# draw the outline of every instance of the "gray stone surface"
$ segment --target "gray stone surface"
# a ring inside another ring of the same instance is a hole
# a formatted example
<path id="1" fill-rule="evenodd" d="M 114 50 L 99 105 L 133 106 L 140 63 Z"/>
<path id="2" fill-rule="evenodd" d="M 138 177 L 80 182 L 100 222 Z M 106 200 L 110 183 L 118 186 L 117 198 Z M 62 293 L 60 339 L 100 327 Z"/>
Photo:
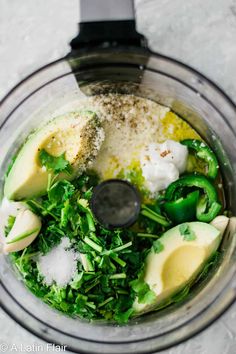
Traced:
<path id="1" fill-rule="evenodd" d="M 198 69 L 215 81 L 236 101 L 236 83 L 235 79 L 236 71 L 236 0 L 136 0 L 138 29 L 148 37 L 151 49 L 176 58 Z M 76 33 L 78 16 L 77 5 L 77 0 L 36 0 L 0 0 L 0 98 L 4 96 L 11 87 L 28 74 L 41 66 L 66 54 L 69 49 L 68 42 Z M 236 354 L 236 304 L 219 320 L 201 334 L 183 344 L 162 353 L 165 354 Z M 46 344 L 31 335 L 17 325 L 0 310 L 0 342 L 4 342 L 10 346 L 15 344 L 20 352 L 25 353 L 29 352 L 25 346 L 42 345 L 41 350 L 37 350 L 37 353 L 56 352 L 47 348 Z M 5 352 L 10 353 L 9 349 Z"/>

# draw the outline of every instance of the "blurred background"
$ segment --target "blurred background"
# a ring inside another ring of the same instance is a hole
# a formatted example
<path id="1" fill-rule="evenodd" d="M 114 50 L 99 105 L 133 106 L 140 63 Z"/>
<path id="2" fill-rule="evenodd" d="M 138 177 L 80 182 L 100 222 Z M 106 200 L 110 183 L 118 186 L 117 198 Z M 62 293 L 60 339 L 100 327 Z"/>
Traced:
<path id="1" fill-rule="evenodd" d="M 137 29 L 148 38 L 150 49 L 175 58 L 186 63 L 200 71 L 214 81 L 236 102 L 236 0 L 136 0 Z M 18 82 L 38 68 L 67 54 L 69 50 L 69 41 L 77 34 L 78 10 L 78 0 L 36 0 L 0 0 L 0 99 Z M 236 354 L 236 306 L 235 304 L 224 316 L 208 329 L 196 337 L 172 349 L 162 352 L 164 354 Z M 0 310 L 0 343 L 7 343 L 10 349 L 15 344 L 21 353 L 28 353 L 27 346 L 41 345 L 45 348 L 41 351 L 37 349 L 37 353 L 54 353 L 53 349 L 49 350 L 44 343 L 18 326 Z"/>

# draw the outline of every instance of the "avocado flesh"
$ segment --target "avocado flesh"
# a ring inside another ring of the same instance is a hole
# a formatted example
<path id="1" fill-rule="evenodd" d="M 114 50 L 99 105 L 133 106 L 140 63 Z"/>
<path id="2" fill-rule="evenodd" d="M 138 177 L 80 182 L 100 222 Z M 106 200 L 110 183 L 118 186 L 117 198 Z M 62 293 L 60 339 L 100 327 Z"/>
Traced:
<path id="1" fill-rule="evenodd" d="M 151 249 L 146 259 L 145 266 L 144 281 L 148 284 L 150 288 L 157 295 L 152 304 L 142 304 L 138 302 L 138 299 L 135 300 L 133 306 L 136 314 L 144 313 L 153 309 L 186 286 L 194 281 L 204 266 L 207 261 L 219 246 L 222 237 L 222 233 L 214 227 L 206 223 L 198 222 L 189 222 L 188 225 L 195 235 L 197 239 L 190 241 L 185 241 L 179 230 L 179 225 L 165 232 L 159 240 L 164 246 L 164 250 L 159 253 L 154 253 L 153 249 Z"/>
<path id="2" fill-rule="evenodd" d="M 70 180 L 83 171 L 90 160 L 93 160 L 99 150 L 101 141 L 97 138 L 101 129 L 98 118 L 94 112 L 72 112 L 54 119 L 38 130 L 31 134 L 21 149 L 6 179 L 4 189 L 4 195 L 11 200 L 17 200 L 28 199 L 42 195 L 46 192 L 49 173 L 41 164 L 39 160 L 39 153 L 43 148 L 50 154 L 54 156 L 58 156 L 65 153 L 65 157 L 73 167 L 73 171 L 71 175 L 60 173 L 56 180 L 64 179 Z"/>

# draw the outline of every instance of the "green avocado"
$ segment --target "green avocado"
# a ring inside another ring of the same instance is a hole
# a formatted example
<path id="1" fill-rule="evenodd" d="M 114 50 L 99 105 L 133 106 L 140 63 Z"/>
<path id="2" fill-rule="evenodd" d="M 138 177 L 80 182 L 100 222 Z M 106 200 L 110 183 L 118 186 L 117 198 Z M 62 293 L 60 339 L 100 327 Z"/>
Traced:
<path id="1" fill-rule="evenodd" d="M 165 232 L 158 240 L 158 252 L 155 246 L 151 249 L 145 261 L 144 276 L 143 280 L 149 287 L 153 295 L 153 299 L 151 303 L 139 303 L 138 297 L 134 302 L 133 307 L 136 314 L 144 313 L 153 309 L 181 290 L 195 279 L 203 268 L 205 264 L 219 246 L 222 236 L 222 232 L 209 224 L 201 222 L 188 222 L 190 223 L 181 224 Z"/>
<path id="2" fill-rule="evenodd" d="M 48 153 L 53 156 L 59 156 L 64 153 L 66 159 L 72 167 L 72 171 L 71 175 L 65 173 L 61 173 L 57 176 L 57 180 L 64 178 L 70 180 L 83 171 L 87 166 L 89 162 L 93 160 L 99 150 L 102 141 L 103 133 L 98 117 L 95 113 L 88 111 L 82 111 L 78 112 L 71 112 L 62 116 L 56 117 L 41 128 L 32 133 L 28 138 L 18 154 L 5 180 L 4 195 L 11 200 L 23 200 L 42 195 L 46 192 L 49 173 L 39 160 L 39 152 L 44 149 Z"/>

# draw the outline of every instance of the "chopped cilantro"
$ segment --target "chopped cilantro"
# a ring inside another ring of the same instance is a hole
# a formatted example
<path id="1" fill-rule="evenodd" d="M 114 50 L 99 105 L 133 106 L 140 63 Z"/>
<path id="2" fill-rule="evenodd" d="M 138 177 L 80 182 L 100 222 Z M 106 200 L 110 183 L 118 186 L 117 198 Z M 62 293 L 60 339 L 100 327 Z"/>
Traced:
<path id="1" fill-rule="evenodd" d="M 74 194 L 75 190 L 75 188 L 73 184 L 66 180 L 61 180 L 63 181 L 59 181 L 52 185 L 48 192 L 48 198 L 51 203 L 58 203 L 58 204 L 62 203 L 67 200 Z"/>
<path id="2" fill-rule="evenodd" d="M 50 154 L 44 149 L 41 149 L 39 153 L 39 159 L 41 163 L 42 166 L 45 166 L 48 171 L 52 171 L 54 173 L 67 172 L 65 173 L 71 174 L 72 172 L 72 167 L 69 162 L 70 161 L 67 161 L 65 157 L 65 153 L 62 154 L 58 156 L 54 156 Z"/>
<path id="3" fill-rule="evenodd" d="M 71 182 L 62 180 L 49 183 L 47 195 L 27 201 L 28 206 L 42 219 L 42 227 L 38 236 L 34 242 L 24 250 L 11 254 L 12 259 L 22 276 L 27 287 L 37 296 L 50 306 L 69 315 L 90 320 L 100 319 L 111 320 L 121 323 L 126 323 L 134 313 L 133 304 L 136 298 L 140 304 L 155 304 L 156 294 L 143 279 L 145 260 L 151 248 L 156 254 L 164 251 L 164 246 L 158 238 L 165 230 L 168 221 L 161 215 L 161 210 L 142 207 L 144 212 L 140 217 L 136 225 L 131 228 L 110 230 L 106 229 L 95 220 L 91 212 L 89 203 L 96 180 L 94 176 L 83 175 Z M 58 245 L 63 237 L 68 237 L 71 241 L 71 246 L 74 251 L 79 253 L 79 259 L 75 276 L 66 287 L 61 288 L 54 283 L 49 286 L 45 284 L 37 266 L 37 256 L 46 254 L 54 247 Z M 196 237 L 187 224 L 182 224 L 179 231 L 185 240 L 192 240 Z M 54 172 L 69 166 L 65 163 L 58 162 L 50 159 L 46 162 L 50 171 Z M 167 301 L 163 307 L 181 300 L 187 296 L 188 288 Z M 14 223 L 15 218 L 10 216 L 6 230 L 7 235 Z"/>
<path id="4" fill-rule="evenodd" d="M 153 243 L 153 247 L 154 253 L 159 253 L 163 251 L 164 250 L 164 246 L 161 242 L 160 240 L 155 240 Z"/>
<path id="5" fill-rule="evenodd" d="M 131 315 L 133 314 L 134 310 L 131 308 L 128 309 L 128 310 L 124 312 L 120 312 L 115 315 L 114 318 L 117 322 L 122 323 L 127 323 Z"/>
<path id="6" fill-rule="evenodd" d="M 181 235 L 185 241 L 194 241 L 196 239 L 196 235 L 195 234 L 191 229 L 187 223 L 182 223 L 184 224 L 179 225 L 179 231 Z"/>
<path id="7" fill-rule="evenodd" d="M 52 307 L 69 315 L 82 317 L 89 320 L 96 319 L 111 319 L 125 324 L 133 313 L 132 305 L 137 294 L 129 283 L 138 278 L 138 275 L 144 264 L 144 260 L 152 245 L 154 239 L 148 238 L 136 237 L 136 232 L 130 229 L 123 229 L 107 230 L 95 220 L 91 212 L 89 204 L 95 179 L 93 174 L 92 178 L 83 175 L 71 182 L 62 180 L 50 183 L 47 195 L 27 201 L 28 206 L 42 219 L 42 227 L 38 236 L 34 242 L 24 250 L 12 254 L 16 266 L 21 273 L 28 288 L 36 295 Z M 80 261 L 78 261 L 76 274 L 72 280 L 63 290 L 55 284 L 48 286 L 44 284 L 42 276 L 39 272 L 35 255 L 48 253 L 54 247 L 58 245 L 63 237 L 68 237 L 71 241 L 71 246 L 75 252 L 79 252 Z M 146 303 L 152 302 L 155 295 L 146 284 L 139 293 L 139 300 Z"/>
<path id="8" fill-rule="evenodd" d="M 137 295 L 138 299 L 138 302 L 144 304 L 151 304 L 156 298 L 156 294 L 151 290 L 149 286 L 142 278 L 143 277 L 139 277 L 139 278 L 131 282 L 130 284 L 132 288 Z"/>

